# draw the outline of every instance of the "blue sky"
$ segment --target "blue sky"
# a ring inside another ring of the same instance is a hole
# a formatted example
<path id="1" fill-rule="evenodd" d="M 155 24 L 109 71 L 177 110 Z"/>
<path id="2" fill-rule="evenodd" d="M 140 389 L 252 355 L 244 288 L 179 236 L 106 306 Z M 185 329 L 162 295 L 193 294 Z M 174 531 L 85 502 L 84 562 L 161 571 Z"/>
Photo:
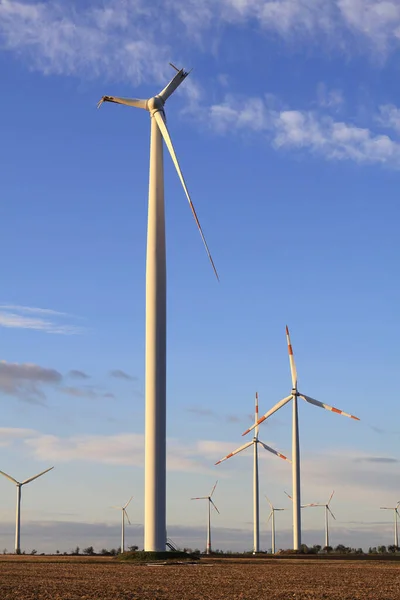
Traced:
<path id="1" fill-rule="evenodd" d="M 143 2 L 136 0 L 79 3 L 0 0 L 1 141 L 0 316 L 1 469 L 21 480 L 54 464 L 54 471 L 23 489 L 22 547 L 65 551 L 77 545 L 118 545 L 119 517 L 108 506 L 124 503 L 132 493 L 130 542 L 141 544 L 143 513 L 144 347 L 144 290 L 149 134 L 149 119 L 145 113 L 107 104 L 98 112 L 95 105 L 103 94 L 149 98 L 174 75 L 168 61 L 194 70 L 166 106 L 170 132 L 221 279 L 216 283 L 170 158 L 165 154 L 168 272 L 168 527 L 182 545 L 203 547 L 206 509 L 187 499 L 207 493 L 218 477 L 215 546 L 251 548 L 251 452 L 213 468 L 214 462 L 242 443 L 241 433 L 250 425 L 255 390 L 259 392 L 261 413 L 288 394 L 291 386 L 284 327 L 289 324 L 302 392 L 361 417 L 359 424 L 304 404 L 300 406 L 303 501 L 323 502 L 334 488 L 332 541 L 365 546 L 392 542 L 391 516 L 378 511 L 381 505 L 393 506 L 400 496 L 396 481 L 399 463 L 396 387 L 399 289 L 398 190 L 400 159 L 400 105 L 397 82 L 400 39 L 400 3 L 371 0 L 247 0 Z M 278 504 L 289 506 L 283 490 L 291 488 L 290 466 L 272 456 L 263 457 L 261 491 Z M 291 414 L 287 406 L 260 428 L 260 438 L 285 454 L 291 453 Z M 15 497 L 9 481 L 1 479 L 0 543 L 11 550 Z M 304 513 L 304 541 L 322 543 L 322 515 Z M 281 515 L 281 546 L 290 546 L 291 511 Z M 263 523 L 261 545 L 269 548 L 268 531 Z M 264 524 L 269 511 L 262 505 Z"/>

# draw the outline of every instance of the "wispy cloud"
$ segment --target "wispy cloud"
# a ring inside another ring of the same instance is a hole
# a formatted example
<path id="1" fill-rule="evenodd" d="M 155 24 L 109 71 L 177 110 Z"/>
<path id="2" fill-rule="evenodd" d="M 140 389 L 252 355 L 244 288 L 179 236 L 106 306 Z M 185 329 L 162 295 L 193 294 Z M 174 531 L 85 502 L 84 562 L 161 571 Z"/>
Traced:
<path id="1" fill-rule="evenodd" d="M 212 105 L 202 113 L 201 118 L 208 122 L 214 130 L 223 134 L 240 133 L 247 135 L 256 133 L 262 135 L 269 144 L 279 151 L 301 151 L 335 161 L 347 160 L 362 164 L 379 164 L 395 168 L 400 168 L 400 144 L 398 140 L 380 132 L 375 132 L 367 127 L 361 127 L 349 122 L 335 120 L 329 113 L 319 111 L 288 109 L 276 109 L 277 100 L 270 97 L 240 98 L 228 95 L 222 103 Z M 394 124 L 397 114 L 392 106 L 390 113 L 384 111 L 380 113 L 386 115 L 386 123 Z"/>
<path id="2" fill-rule="evenodd" d="M 119 369 L 115 369 L 110 371 L 110 376 L 117 379 L 121 379 L 131 381 L 135 381 L 137 378 L 134 377 Z"/>
<path id="3" fill-rule="evenodd" d="M 0 392 L 9 395 L 16 397 L 22 400 L 34 403 L 44 403 L 46 396 L 43 390 L 43 386 L 58 384 L 62 381 L 62 376 L 56 369 L 44 368 L 34 364 L 27 364 L 9 363 L 5 361 L 0 361 Z"/>
<path id="4" fill-rule="evenodd" d="M 100 398 L 114 398 L 115 396 L 110 392 L 102 392 L 93 387 L 77 387 L 68 386 L 59 388 L 60 393 L 71 396 L 77 398 L 99 399 Z"/>
<path id="5" fill-rule="evenodd" d="M 4 304 L 0 306 L 0 327 L 11 328 L 36 330 L 51 334 L 71 335 L 83 333 L 83 328 L 62 322 L 71 317 L 65 313 L 49 309 Z"/>
<path id="6" fill-rule="evenodd" d="M 379 463 L 382 464 L 396 464 L 400 463 L 400 460 L 395 458 L 387 457 L 373 456 L 369 456 L 371 457 L 363 457 L 356 459 L 355 458 L 356 462 Z"/>
<path id="7" fill-rule="evenodd" d="M 90 377 L 89 375 L 84 372 L 80 370 L 79 370 L 74 369 L 69 371 L 68 376 L 75 379 L 89 379 Z"/>

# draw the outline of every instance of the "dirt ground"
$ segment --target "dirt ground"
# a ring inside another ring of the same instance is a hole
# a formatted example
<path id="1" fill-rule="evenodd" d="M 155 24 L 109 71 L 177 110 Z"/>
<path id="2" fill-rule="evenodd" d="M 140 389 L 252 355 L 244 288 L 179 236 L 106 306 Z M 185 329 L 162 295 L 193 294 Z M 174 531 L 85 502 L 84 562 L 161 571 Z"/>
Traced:
<path id="1" fill-rule="evenodd" d="M 400 562 L 309 561 L 305 560 L 259 560 L 252 562 L 229 561 L 222 563 L 203 560 L 197 565 L 141 565 L 118 563 L 114 560 L 76 558 L 72 561 L 61 558 L 0 557 L 0 600 L 202 600 L 365 600 L 400 600 Z"/>

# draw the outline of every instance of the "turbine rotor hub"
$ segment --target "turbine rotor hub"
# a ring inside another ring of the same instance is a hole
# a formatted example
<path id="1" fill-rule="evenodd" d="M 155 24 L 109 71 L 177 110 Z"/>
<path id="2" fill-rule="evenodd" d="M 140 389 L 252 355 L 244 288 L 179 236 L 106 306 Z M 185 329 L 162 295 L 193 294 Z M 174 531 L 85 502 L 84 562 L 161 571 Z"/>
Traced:
<path id="1" fill-rule="evenodd" d="M 163 100 L 160 96 L 156 96 L 151 98 L 147 101 L 147 108 L 151 114 L 158 111 L 163 110 L 164 104 Z"/>

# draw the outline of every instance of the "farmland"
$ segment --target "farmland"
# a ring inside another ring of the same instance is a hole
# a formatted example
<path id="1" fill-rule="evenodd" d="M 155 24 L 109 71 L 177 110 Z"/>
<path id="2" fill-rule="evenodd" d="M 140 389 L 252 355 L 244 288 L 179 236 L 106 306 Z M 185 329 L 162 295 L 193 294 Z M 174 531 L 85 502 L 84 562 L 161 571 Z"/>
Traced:
<path id="1" fill-rule="evenodd" d="M 289 599 L 304 600 L 400 600 L 400 562 L 396 561 L 308 560 L 272 559 L 248 560 L 224 560 L 202 559 L 199 564 L 143 565 L 117 562 L 113 559 L 78 557 L 52 557 L 0 556 L 0 600 L 207 600 L 285 600 Z"/>

